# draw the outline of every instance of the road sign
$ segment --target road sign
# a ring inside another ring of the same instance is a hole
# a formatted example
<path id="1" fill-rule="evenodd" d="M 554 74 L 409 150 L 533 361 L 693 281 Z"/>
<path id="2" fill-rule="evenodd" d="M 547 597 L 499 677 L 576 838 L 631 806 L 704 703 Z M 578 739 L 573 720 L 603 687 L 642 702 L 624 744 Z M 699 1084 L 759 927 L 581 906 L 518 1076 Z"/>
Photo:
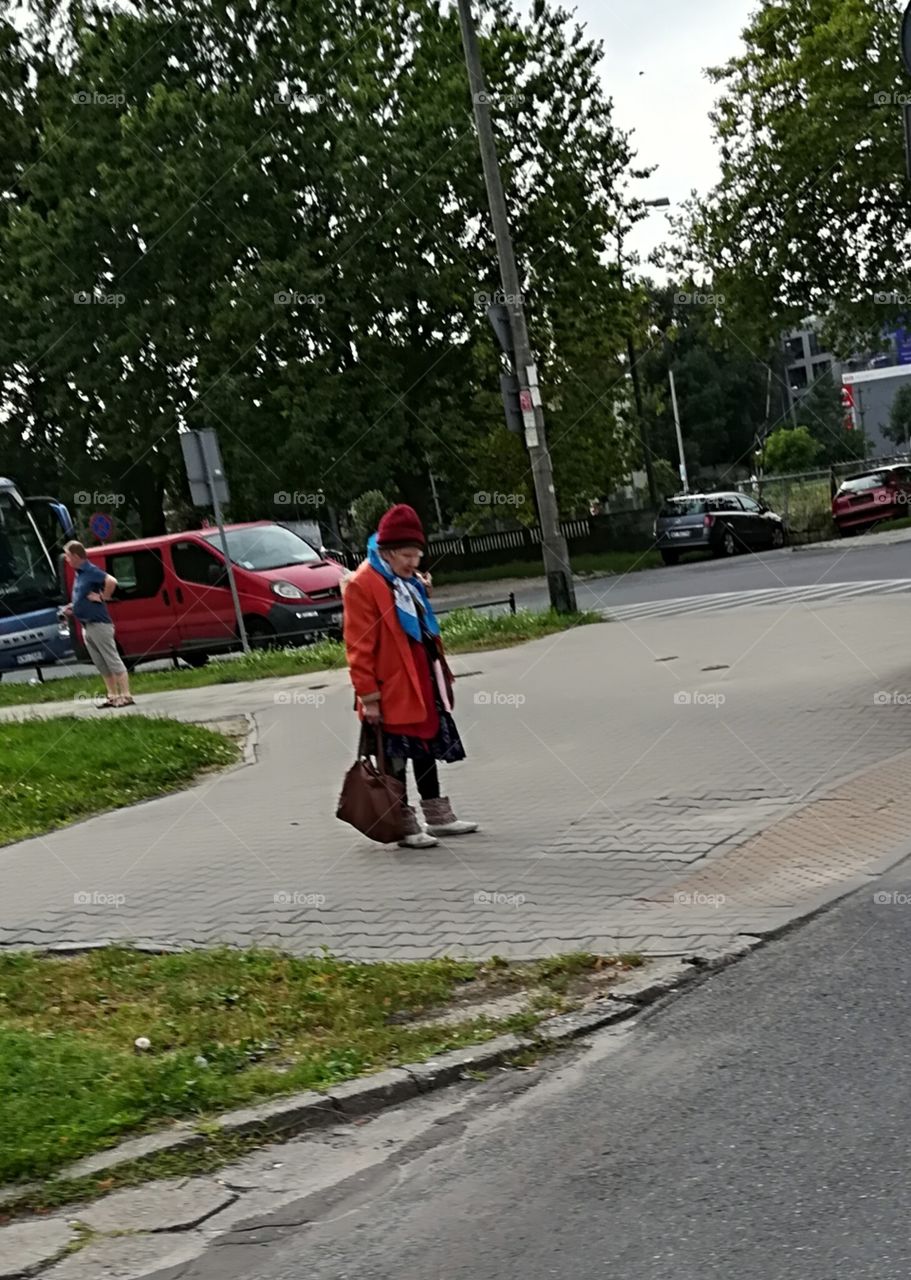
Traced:
<path id="1" fill-rule="evenodd" d="M 487 310 L 488 318 L 503 352 L 511 358 L 514 358 L 514 343 L 509 308 L 504 303 L 492 303 Z"/>
<path id="2" fill-rule="evenodd" d="M 228 503 L 230 498 L 227 480 L 225 475 L 216 432 L 212 428 L 185 432 L 179 434 L 193 505 L 210 508 L 215 506 L 216 500 L 220 504 Z"/>
<path id="3" fill-rule="evenodd" d="M 99 512 L 93 514 L 89 520 L 89 528 L 92 533 L 99 541 L 103 542 L 109 540 L 113 532 L 114 525 L 112 517 L 104 513 Z"/>
<path id="4" fill-rule="evenodd" d="M 901 29 L 901 49 L 903 62 L 907 71 L 911 76 L 911 1 L 907 6 L 903 17 Z"/>
<path id="5" fill-rule="evenodd" d="M 513 373 L 500 373 L 500 386 L 508 430 L 515 433 L 520 434 L 523 428 L 523 420 L 519 402 L 519 384 L 517 378 Z"/>
<path id="6" fill-rule="evenodd" d="M 222 503 L 229 502 L 229 489 L 224 471 L 216 432 L 212 429 L 183 432 L 179 436 L 194 505 L 212 507 L 217 526 L 240 637 L 244 652 L 249 653 L 250 649 L 223 522 Z"/>

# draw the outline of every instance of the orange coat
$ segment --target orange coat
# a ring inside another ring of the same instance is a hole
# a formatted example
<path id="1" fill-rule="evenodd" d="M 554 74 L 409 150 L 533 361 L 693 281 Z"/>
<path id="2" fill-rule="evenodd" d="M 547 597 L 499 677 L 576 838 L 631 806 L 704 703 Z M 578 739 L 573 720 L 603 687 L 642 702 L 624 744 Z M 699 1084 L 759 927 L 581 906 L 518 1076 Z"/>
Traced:
<path id="1" fill-rule="evenodd" d="M 371 695 L 380 694 L 383 720 L 390 725 L 418 724 L 424 721 L 428 713 L 409 639 L 399 623 L 390 584 L 365 560 L 344 583 L 344 635 L 349 673 L 357 697 L 371 699 Z M 451 674 L 446 666 L 440 645 L 441 660 L 451 689 Z"/>

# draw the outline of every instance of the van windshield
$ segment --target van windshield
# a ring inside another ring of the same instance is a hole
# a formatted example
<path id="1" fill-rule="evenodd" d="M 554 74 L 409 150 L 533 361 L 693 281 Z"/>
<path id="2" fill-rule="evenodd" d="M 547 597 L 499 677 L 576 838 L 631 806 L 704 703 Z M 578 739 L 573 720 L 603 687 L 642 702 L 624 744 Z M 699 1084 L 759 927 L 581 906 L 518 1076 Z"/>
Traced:
<path id="1" fill-rule="evenodd" d="M 267 570 L 319 562 L 321 558 L 311 545 L 294 533 L 278 525 L 265 525 L 226 531 L 227 546 L 232 561 L 240 567 L 254 571 Z M 204 535 L 207 541 L 216 549 L 221 550 L 221 537 L 216 531 Z"/>
<path id="2" fill-rule="evenodd" d="M 707 511 L 707 505 L 704 498 L 680 498 L 666 500 L 659 511 L 660 517 L 675 517 L 679 516 L 703 514 Z"/>

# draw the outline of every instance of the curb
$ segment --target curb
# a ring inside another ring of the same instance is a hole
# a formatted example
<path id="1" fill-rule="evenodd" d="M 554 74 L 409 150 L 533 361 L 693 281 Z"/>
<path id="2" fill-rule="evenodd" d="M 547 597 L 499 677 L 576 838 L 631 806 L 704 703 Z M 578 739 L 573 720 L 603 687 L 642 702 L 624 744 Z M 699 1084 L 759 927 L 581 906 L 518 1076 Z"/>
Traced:
<path id="1" fill-rule="evenodd" d="M 309 1091 L 222 1114 L 209 1132 L 230 1136 L 277 1135 L 288 1138 L 329 1123 L 373 1113 L 447 1086 L 475 1073 L 508 1066 L 517 1052 L 565 1046 L 589 1033 L 630 1019 L 675 990 L 698 983 L 762 945 L 765 939 L 745 936 L 726 947 L 683 958 L 661 959 L 621 982 L 608 993 L 581 1009 L 543 1020 L 531 1035 L 505 1034 L 478 1045 L 449 1051 L 421 1063 L 407 1064 L 338 1084 L 324 1093 Z M 189 1149 L 202 1144 L 205 1138 L 185 1122 L 169 1130 L 127 1140 L 108 1151 L 95 1153 L 58 1172 L 53 1181 L 105 1174 L 126 1163 L 140 1163 L 155 1156 Z M 31 1185 L 0 1187 L 0 1204 L 8 1203 L 36 1187 Z"/>

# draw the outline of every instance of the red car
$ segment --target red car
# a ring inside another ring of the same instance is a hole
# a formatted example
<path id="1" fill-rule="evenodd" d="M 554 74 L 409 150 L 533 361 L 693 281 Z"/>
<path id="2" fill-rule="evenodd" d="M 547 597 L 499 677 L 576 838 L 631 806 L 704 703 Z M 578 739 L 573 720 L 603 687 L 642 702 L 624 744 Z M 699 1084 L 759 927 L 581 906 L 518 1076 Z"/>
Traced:
<path id="1" fill-rule="evenodd" d="M 191 666 L 202 666 L 211 654 L 240 648 L 236 618 L 218 530 L 209 528 L 89 548 L 89 559 L 119 581 L 110 607 L 120 654 L 130 667 L 146 659 L 179 656 Z M 226 538 L 247 635 L 252 646 L 299 644 L 326 634 L 340 635 L 342 620 L 341 582 L 346 572 L 336 561 L 327 560 L 304 539 L 272 521 L 226 525 Z M 78 623 L 73 622 L 75 652 L 84 657 L 84 644 Z M 73 571 L 66 568 L 66 586 L 71 594 Z"/>
<path id="2" fill-rule="evenodd" d="M 847 536 L 867 530 L 879 522 L 911 514 L 911 467 L 907 464 L 894 464 L 874 469 L 843 481 L 832 501 L 832 515 L 840 535 Z"/>

